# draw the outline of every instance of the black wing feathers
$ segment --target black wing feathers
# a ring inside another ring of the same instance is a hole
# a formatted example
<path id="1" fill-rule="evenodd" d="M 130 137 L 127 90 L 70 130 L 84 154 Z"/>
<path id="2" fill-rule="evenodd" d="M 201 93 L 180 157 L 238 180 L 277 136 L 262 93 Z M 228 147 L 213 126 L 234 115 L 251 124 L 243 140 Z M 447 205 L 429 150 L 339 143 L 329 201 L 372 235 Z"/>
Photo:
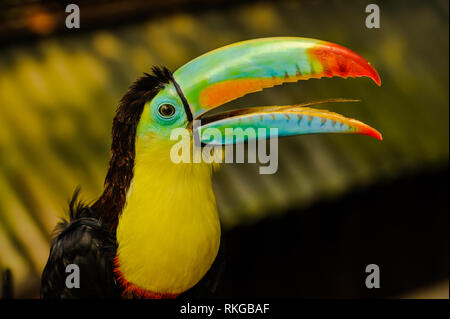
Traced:
<path id="1" fill-rule="evenodd" d="M 96 217 L 94 211 L 80 203 L 76 204 L 77 191 L 70 205 L 70 222 L 63 221 L 55 228 L 58 233 L 52 244 L 48 261 L 42 275 L 41 298 L 117 298 L 121 295 L 114 280 L 113 267 L 113 262 L 116 252 L 116 242 L 115 237 Z M 66 272 L 66 267 L 70 264 L 76 264 L 80 270 L 80 288 L 66 288 L 66 278 L 71 274 Z"/>

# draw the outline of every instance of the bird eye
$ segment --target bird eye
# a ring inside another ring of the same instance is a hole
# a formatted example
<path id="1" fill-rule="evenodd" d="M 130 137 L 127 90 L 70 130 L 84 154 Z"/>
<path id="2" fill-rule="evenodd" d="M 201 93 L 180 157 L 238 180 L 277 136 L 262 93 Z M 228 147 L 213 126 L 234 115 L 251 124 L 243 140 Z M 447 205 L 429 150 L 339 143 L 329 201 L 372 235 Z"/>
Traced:
<path id="1" fill-rule="evenodd" d="M 169 104 L 162 104 L 159 108 L 158 110 L 160 114 L 164 117 L 169 117 L 173 115 L 174 115 L 175 111 L 175 107 L 173 105 Z"/>

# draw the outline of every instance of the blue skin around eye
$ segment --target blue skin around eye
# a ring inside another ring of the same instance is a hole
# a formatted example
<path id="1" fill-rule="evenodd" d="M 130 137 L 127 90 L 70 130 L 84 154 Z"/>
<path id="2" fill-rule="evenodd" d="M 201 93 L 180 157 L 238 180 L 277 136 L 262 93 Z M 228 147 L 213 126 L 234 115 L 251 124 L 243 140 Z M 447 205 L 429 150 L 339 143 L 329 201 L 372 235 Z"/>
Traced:
<path id="1" fill-rule="evenodd" d="M 172 129 L 179 127 L 183 127 L 187 125 L 187 119 L 182 102 L 177 93 L 173 84 L 167 84 L 165 88 L 160 91 L 151 101 L 146 103 L 142 116 L 137 129 L 137 136 L 142 136 L 149 133 L 153 133 L 163 137 L 169 138 L 171 133 Z M 169 118 L 165 118 L 161 116 L 158 110 L 162 104 L 172 104 L 175 108 L 175 114 Z"/>

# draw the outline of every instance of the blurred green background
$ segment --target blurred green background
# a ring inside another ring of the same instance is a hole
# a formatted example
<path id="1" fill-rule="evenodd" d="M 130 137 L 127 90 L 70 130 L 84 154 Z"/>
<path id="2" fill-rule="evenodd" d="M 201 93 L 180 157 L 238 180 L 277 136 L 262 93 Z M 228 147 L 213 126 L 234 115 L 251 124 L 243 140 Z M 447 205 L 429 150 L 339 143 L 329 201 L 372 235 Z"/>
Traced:
<path id="1" fill-rule="evenodd" d="M 367 29 L 364 25 L 366 1 L 174 1 L 135 1 L 80 1 L 81 28 L 69 30 L 64 28 L 65 6 L 56 1 L 6 1 L 1 5 L 0 38 L 3 42 L 0 54 L 0 270 L 12 268 L 16 297 L 38 297 L 40 273 L 48 257 L 51 231 L 60 217 L 65 215 L 68 200 L 78 185 L 82 186 L 82 198 L 93 201 L 101 192 L 109 155 L 111 123 L 118 101 L 132 82 L 153 65 L 165 65 L 173 70 L 195 57 L 212 49 L 241 40 L 271 36 L 303 36 L 331 41 L 352 49 L 372 63 L 382 78 L 381 89 L 366 79 L 332 79 L 310 80 L 278 87 L 234 101 L 228 106 L 279 105 L 329 98 L 357 98 L 362 102 L 322 106 L 367 123 L 383 133 L 383 143 L 363 136 L 329 135 L 295 137 L 279 140 L 279 171 L 273 175 L 259 175 L 256 164 L 228 164 L 213 179 L 222 221 L 226 230 L 254 225 L 268 218 L 279 218 L 288 211 L 305 212 L 315 203 L 338 200 L 351 193 L 393 180 L 428 172 L 448 178 L 449 114 L 448 1 L 378 1 L 381 11 L 381 29 Z M 446 288 L 439 296 L 448 296 L 448 270 L 441 277 Z M 448 248 L 448 228 L 443 232 L 441 245 Z M 423 211 L 424 224 L 437 211 Z M 448 267 L 448 255 L 433 261 Z M 388 210 L 391 204 L 382 198 L 376 198 Z M 436 185 L 432 184 L 419 186 L 431 190 Z M 410 199 L 425 202 L 429 199 L 420 197 Z M 449 212 L 439 212 L 440 216 L 447 216 Z"/>

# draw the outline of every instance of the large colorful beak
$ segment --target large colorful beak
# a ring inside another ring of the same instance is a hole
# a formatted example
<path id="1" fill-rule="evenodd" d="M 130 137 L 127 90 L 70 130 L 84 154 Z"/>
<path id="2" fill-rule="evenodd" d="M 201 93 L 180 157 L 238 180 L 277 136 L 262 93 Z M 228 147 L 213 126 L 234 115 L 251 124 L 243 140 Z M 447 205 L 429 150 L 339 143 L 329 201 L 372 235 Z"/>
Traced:
<path id="1" fill-rule="evenodd" d="M 315 78 L 339 76 L 344 78 L 353 77 L 369 77 L 377 84 L 381 85 L 380 77 L 372 66 L 363 58 L 349 49 L 332 43 L 312 39 L 289 37 L 280 38 L 266 38 L 240 42 L 211 51 L 189 62 L 176 71 L 173 76 L 184 94 L 194 118 L 202 121 L 201 129 L 216 128 L 223 132 L 228 128 L 253 128 L 256 133 L 249 138 L 263 138 L 270 137 L 270 129 L 264 132 L 258 128 L 278 128 L 278 136 L 320 133 L 346 133 L 363 134 L 382 139 L 380 132 L 361 122 L 327 111 L 309 108 L 308 106 L 316 103 L 297 105 L 248 108 L 208 116 L 209 111 L 226 103 L 250 93 L 287 82 L 293 82 Z M 224 137 L 220 141 L 216 139 L 201 140 L 205 143 L 211 142 L 223 144 L 240 142 L 240 140 L 231 140 Z M 336 99 L 331 102 L 342 102 Z"/>

